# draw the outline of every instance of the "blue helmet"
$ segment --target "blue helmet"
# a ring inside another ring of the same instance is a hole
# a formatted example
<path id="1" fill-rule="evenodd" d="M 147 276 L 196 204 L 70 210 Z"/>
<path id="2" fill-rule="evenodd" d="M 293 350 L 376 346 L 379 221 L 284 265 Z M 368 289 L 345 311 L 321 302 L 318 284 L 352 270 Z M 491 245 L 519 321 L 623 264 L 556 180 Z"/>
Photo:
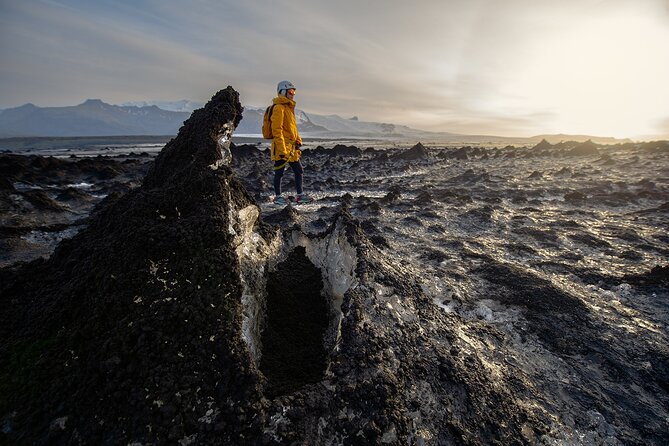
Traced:
<path id="1" fill-rule="evenodd" d="M 277 94 L 281 94 L 283 90 L 284 92 L 290 89 L 296 89 L 296 88 L 292 82 L 285 80 L 280 82 L 279 82 L 277 86 Z"/>

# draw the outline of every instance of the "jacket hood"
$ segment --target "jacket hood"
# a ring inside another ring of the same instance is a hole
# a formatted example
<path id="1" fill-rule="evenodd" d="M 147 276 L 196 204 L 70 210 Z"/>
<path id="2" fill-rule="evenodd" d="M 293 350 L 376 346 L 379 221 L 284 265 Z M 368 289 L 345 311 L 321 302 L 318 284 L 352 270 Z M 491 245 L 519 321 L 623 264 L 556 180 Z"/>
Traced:
<path id="1" fill-rule="evenodd" d="M 283 96 L 278 96 L 273 99 L 273 104 L 277 104 L 286 105 L 293 107 L 297 106 L 295 101 Z"/>

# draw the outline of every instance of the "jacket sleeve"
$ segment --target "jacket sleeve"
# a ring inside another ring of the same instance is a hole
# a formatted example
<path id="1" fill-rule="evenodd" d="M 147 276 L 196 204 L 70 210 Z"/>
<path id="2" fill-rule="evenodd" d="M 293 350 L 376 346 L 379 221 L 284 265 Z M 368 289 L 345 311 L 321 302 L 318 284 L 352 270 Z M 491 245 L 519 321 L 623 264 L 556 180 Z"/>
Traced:
<path id="1" fill-rule="evenodd" d="M 288 153 L 285 142 L 283 124 L 284 126 L 284 117 L 285 107 L 277 104 L 274 108 L 271 118 L 272 134 L 273 138 L 274 152 L 276 156 L 287 156 Z"/>

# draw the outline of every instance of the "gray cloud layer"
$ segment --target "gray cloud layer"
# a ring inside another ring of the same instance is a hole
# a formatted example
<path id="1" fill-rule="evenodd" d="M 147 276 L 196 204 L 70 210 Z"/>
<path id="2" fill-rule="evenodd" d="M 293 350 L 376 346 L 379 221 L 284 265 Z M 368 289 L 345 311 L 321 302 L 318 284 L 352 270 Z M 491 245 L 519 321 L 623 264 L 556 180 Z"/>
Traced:
<path id="1" fill-rule="evenodd" d="M 207 99 L 213 92 L 229 84 L 239 90 L 246 105 L 262 105 L 271 100 L 277 80 L 289 79 L 297 84 L 300 108 L 322 114 L 358 115 L 362 119 L 407 124 L 433 130 L 486 134 L 526 135 L 551 131 L 581 131 L 576 128 L 556 128 L 568 109 L 560 110 L 551 96 L 537 103 L 535 91 L 551 90 L 543 65 L 532 78 L 529 68 L 547 41 L 556 49 L 558 38 L 585 28 L 593 17 L 631 17 L 646 20 L 650 17 L 666 27 L 669 14 L 666 0 L 647 0 L 639 2 L 583 0 L 555 0 L 536 2 L 527 0 L 383 1 L 327 1 L 288 0 L 240 2 L 207 0 L 181 1 L 22 1 L 0 0 L 0 86 L 0 106 L 6 107 L 31 102 L 41 105 L 66 105 L 94 97 L 113 103 L 149 99 Z M 661 123 L 669 114 L 669 108 L 654 110 L 647 120 Z M 660 73 L 669 73 L 668 61 L 656 56 Z M 669 33 L 656 32 L 661 44 L 669 45 Z M 606 28 L 593 29 L 601 34 Z"/>

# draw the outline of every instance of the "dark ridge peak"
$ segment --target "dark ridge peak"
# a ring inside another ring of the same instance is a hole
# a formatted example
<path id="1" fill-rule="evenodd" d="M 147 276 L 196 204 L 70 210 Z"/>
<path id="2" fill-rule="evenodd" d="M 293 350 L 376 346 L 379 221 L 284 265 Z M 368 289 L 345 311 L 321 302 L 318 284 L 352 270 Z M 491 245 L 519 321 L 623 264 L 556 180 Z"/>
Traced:
<path id="1" fill-rule="evenodd" d="M 180 129 L 177 136 L 167 144 L 155 161 L 144 181 L 144 185 L 148 188 L 162 186 L 170 184 L 175 185 L 188 181 L 195 176 L 202 176 L 205 169 L 211 171 L 223 159 L 219 140 L 232 132 L 241 121 L 243 109 L 239 100 L 239 95 L 230 85 L 227 88 L 216 93 L 204 107 L 194 111 L 189 118 Z"/>
<path id="2" fill-rule="evenodd" d="M 533 147 L 533 150 L 540 150 L 549 149 L 553 147 L 544 137 L 540 142 Z"/>
<path id="3" fill-rule="evenodd" d="M 125 444 L 135 441 L 154 444 L 176 444 L 178 439 L 198 434 L 197 444 L 234 444 L 242 429 L 234 403 L 242 401 L 246 411 L 249 401 L 257 401 L 258 379 L 241 336 L 242 323 L 240 266 L 236 251 L 238 235 L 244 232 L 239 209 L 246 209 L 244 224 L 255 224 L 254 202 L 225 165 L 214 164 L 222 158 L 216 139 L 242 118 L 237 93 L 230 87 L 216 94 L 209 103 L 184 124 L 176 138 L 169 142 L 153 166 L 149 182 L 124 194 L 111 194 L 93 210 L 86 227 L 73 237 L 60 243 L 51 257 L 0 273 L 0 415 L 13 413 L 0 434 L 0 444 Z M 228 425 L 233 433 L 220 432 Z M 215 438 L 211 428 L 219 425 Z M 211 414 L 212 422 L 202 421 Z"/>
<path id="4" fill-rule="evenodd" d="M 423 144 L 419 142 L 407 150 L 397 154 L 392 157 L 396 159 L 413 160 L 417 160 L 428 156 L 428 152 L 426 148 L 422 145 Z"/>
<path id="5" fill-rule="evenodd" d="M 100 99 L 87 99 L 80 105 L 107 105 Z"/>
<path id="6" fill-rule="evenodd" d="M 420 142 L 419 142 L 413 146 L 412 149 L 413 150 L 418 150 L 425 151 L 426 149 L 422 143 Z"/>
<path id="7" fill-rule="evenodd" d="M 578 144 L 567 154 L 573 156 L 598 155 L 599 153 L 598 148 L 600 145 L 593 142 L 593 141 L 589 139 L 586 141 Z"/>

